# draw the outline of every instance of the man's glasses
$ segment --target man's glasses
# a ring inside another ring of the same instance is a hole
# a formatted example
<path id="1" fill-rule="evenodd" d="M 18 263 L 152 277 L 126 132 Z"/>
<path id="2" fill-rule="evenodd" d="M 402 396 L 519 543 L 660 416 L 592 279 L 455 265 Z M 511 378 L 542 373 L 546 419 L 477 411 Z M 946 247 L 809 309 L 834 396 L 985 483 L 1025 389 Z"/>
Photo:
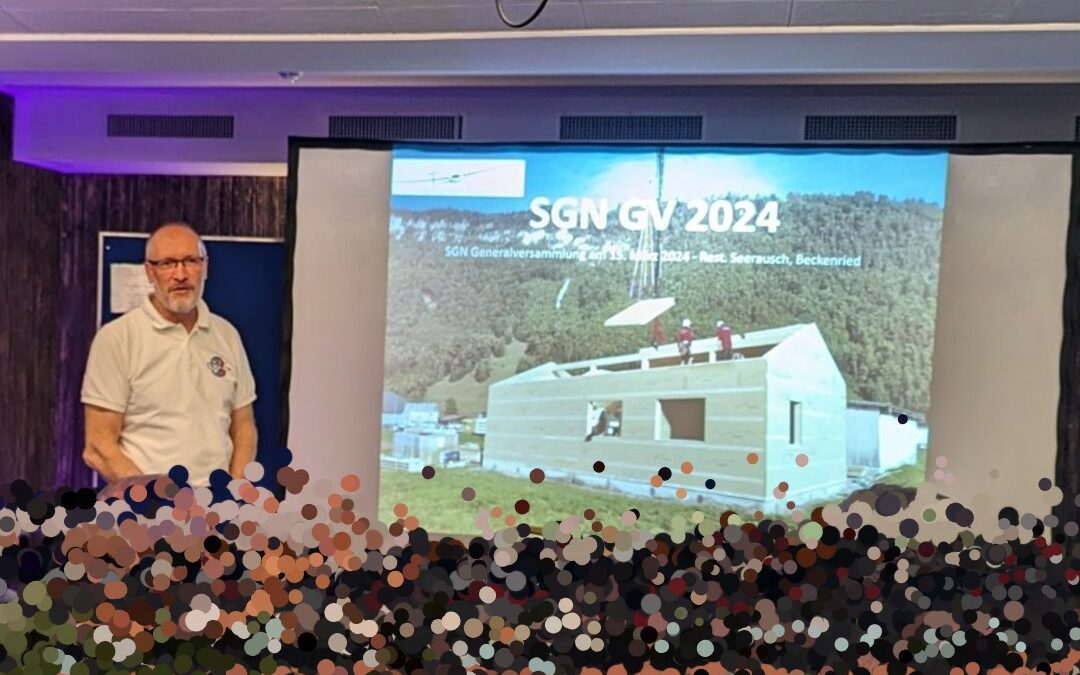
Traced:
<path id="1" fill-rule="evenodd" d="M 182 264 L 186 270 L 193 270 L 199 268 L 207 258 L 203 256 L 192 256 L 181 259 L 175 259 L 169 258 L 161 260 L 147 260 L 146 262 L 151 265 L 157 270 L 167 272 L 175 271 Z"/>

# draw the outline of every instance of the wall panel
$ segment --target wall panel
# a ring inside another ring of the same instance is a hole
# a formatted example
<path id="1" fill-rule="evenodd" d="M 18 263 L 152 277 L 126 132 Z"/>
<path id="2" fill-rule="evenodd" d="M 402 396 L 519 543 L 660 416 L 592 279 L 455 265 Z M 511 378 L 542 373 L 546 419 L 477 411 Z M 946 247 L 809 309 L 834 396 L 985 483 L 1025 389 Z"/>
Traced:
<path id="1" fill-rule="evenodd" d="M 64 194 L 62 178 L 52 172 L 5 161 L 0 150 L 0 287 L 3 291 L 0 295 L 0 484 L 23 478 L 35 487 L 50 487 L 52 483 L 52 425 L 56 401 L 57 341 L 55 320 L 59 287 L 57 273 Z M 0 130 L 0 142 L 6 133 Z"/>

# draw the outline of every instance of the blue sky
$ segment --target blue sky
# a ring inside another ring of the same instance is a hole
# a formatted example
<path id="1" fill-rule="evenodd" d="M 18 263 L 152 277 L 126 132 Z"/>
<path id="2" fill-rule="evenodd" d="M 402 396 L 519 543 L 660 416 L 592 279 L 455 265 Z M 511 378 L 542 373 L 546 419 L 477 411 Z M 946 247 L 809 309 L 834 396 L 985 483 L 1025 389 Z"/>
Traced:
<path id="1" fill-rule="evenodd" d="M 789 193 L 844 194 L 865 191 L 899 200 L 916 199 L 944 205 L 948 153 L 942 151 L 822 150 L 779 150 L 735 148 L 667 147 L 664 153 L 664 199 L 686 200 L 729 192 L 742 195 L 786 197 Z M 657 198 L 657 147 L 632 148 L 564 146 L 533 147 L 511 146 L 479 146 L 472 148 L 435 149 L 400 146 L 394 150 L 394 158 L 476 159 L 481 158 L 525 160 L 525 194 L 522 198 L 439 196 L 393 196 L 392 207 L 409 209 L 452 208 L 490 212 L 526 211 L 535 196 L 608 198 L 614 204 L 630 197 Z"/>

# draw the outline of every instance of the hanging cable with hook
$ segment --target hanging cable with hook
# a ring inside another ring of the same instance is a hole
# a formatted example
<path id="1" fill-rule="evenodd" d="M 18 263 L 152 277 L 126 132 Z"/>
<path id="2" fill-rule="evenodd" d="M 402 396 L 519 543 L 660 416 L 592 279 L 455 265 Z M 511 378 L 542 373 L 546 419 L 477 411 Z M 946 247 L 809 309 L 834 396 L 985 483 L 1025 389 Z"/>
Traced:
<path id="1" fill-rule="evenodd" d="M 507 26 L 511 28 L 524 28 L 536 20 L 544 10 L 549 0 L 540 0 L 539 4 L 535 11 L 525 20 L 521 22 L 514 22 L 507 14 L 503 5 L 504 0 L 495 0 L 496 10 L 501 21 Z"/>

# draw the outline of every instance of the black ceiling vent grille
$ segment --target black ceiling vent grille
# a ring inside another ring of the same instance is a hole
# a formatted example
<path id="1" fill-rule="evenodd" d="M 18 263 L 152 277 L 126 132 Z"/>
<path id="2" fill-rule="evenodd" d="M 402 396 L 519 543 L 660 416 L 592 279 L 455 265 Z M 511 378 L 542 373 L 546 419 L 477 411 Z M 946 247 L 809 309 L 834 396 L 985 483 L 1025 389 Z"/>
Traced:
<path id="1" fill-rule="evenodd" d="M 565 141 L 697 141 L 703 138 L 703 117 L 699 115 L 612 116 L 588 115 L 567 115 L 560 118 L 559 139 Z"/>
<path id="2" fill-rule="evenodd" d="M 107 133 L 108 137 L 229 139 L 234 137 L 234 117 L 223 115 L 150 115 L 115 114 L 107 116 Z"/>
<path id="3" fill-rule="evenodd" d="M 463 117 L 453 115 L 425 116 L 396 116 L 380 115 L 378 116 L 330 116 L 329 121 L 329 134 L 331 138 L 396 141 L 423 140 L 458 140 L 462 138 Z"/>
<path id="4" fill-rule="evenodd" d="M 1074 127 L 1074 140 L 1080 143 L 1080 117 L 1076 117 Z"/>
<path id="5" fill-rule="evenodd" d="M 957 115 L 810 115 L 805 117 L 805 130 L 804 139 L 810 141 L 952 141 L 957 139 Z"/>

